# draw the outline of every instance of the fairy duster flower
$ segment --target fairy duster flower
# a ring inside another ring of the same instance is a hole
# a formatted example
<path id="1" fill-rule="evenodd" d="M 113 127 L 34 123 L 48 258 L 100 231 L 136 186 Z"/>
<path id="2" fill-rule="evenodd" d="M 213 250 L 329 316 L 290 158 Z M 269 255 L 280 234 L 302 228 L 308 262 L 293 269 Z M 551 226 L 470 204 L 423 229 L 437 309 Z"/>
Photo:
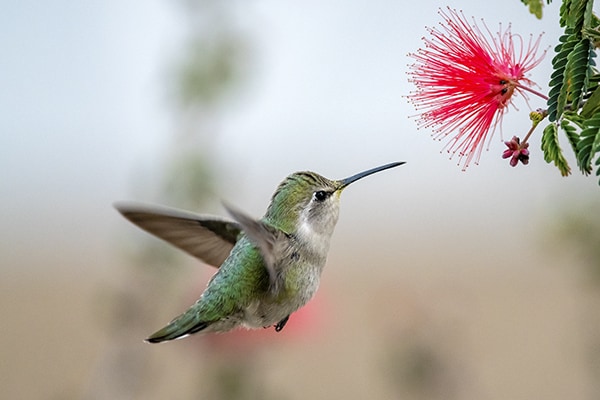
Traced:
<path id="1" fill-rule="evenodd" d="M 510 104 L 515 93 L 519 93 L 526 99 L 525 91 L 546 97 L 530 87 L 536 85 L 525 76 L 544 58 L 536 56 L 542 35 L 535 41 L 531 38 L 526 46 L 521 36 L 511 33 L 510 24 L 504 32 L 501 27 L 495 35 L 485 25 L 482 31 L 475 22 L 469 23 L 462 13 L 450 9 L 439 12 L 444 21 L 436 28 L 428 28 L 430 38 L 423 38 L 425 47 L 410 55 L 416 62 L 410 66 L 409 79 L 417 88 L 408 97 L 419 112 L 417 124 L 421 127 L 432 128 L 436 140 L 454 134 L 444 148 L 453 156 L 457 153 L 464 171 L 473 160 L 477 165 L 487 137 L 488 144 L 496 127 Z"/>

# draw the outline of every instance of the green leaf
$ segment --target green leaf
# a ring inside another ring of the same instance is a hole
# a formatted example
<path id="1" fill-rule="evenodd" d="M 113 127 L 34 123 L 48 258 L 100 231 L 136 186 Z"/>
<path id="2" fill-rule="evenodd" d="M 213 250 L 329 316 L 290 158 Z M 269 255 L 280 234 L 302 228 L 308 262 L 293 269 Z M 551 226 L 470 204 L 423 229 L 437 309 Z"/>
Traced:
<path id="1" fill-rule="evenodd" d="M 585 118 L 591 118 L 593 114 L 595 114 L 600 108 L 600 93 L 599 86 L 596 86 L 595 90 L 592 93 L 583 106 L 581 112 L 581 116 Z"/>
<path id="2" fill-rule="evenodd" d="M 578 133 L 578 129 L 572 125 L 572 121 L 568 120 L 568 115 L 566 112 L 564 117 L 561 121 L 560 125 L 566 136 L 575 154 L 577 154 L 577 146 L 580 140 Z M 576 113 L 573 117 L 577 117 Z"/>
<path id="3" fill-rule="evenodd" d="M 567 63 L 565 68 L 563 85 L 566 85 L 566 100 L 571 103 L 571 109 L 578 109 L 587 87 L 590 56 L 590 43 L 588 39 L 581 39 L 574 47 L 567 57 Z"/>
<path id="4" fill-rule="evenodd" d="M 553 162 L 560 171 L 562 176 L 568 176 L 571 170 L 563 154 L 558 141 L 557 126 L 555 123 L 551 123 L 544 129 L 541 142 L 541 148 L 544 154 L 544 158 L 547 163 Z"/>
<path id="5" fill-rule="evenodd" d="M 594 116 L 586 121 L 585 122 L 586 127 L 581 131 L 576 153 L 578 165 L 581 171 L 586 175 L 592 172 L 592 160 L 600 150 L 600 112 L 596 112 Z"/>
<path id="6" fill-rule="evenodd" d="M 535 16 L 536 18 L 540 19 L 542 18 L 543 4 L 543 0 L 521 0 L 524 5 L 528 6 L 529 12 Z"/>
<path id="7" fill-rule="evenodd" d="M 566 27 L 568 23 L 569 19 L 569 12 L 571 8 L 571 6 L 572 0 L 563 0 L 559 13 L 560 17 L 559 21 L 561 27 Z"/>
<path id="8" fill-rule="evenodd" d="M 569 99 L 569 88 L 571 87 L 569 79 L 575 71 L 579 72 L 579 68 L 573 69 L 575 67 L 580 67 L 580 53 L 576 56 L 571 56 L 571 62 L 569 56 L 579 41 L 576 34 L 565 34 L 559 39 L 560 43 L 555 49 L 557 53 L 553 59 L 552 63 L 554 70 L 551 77 L 548 105 L 548 113 L 550 121 L 557 121 L 561 116 Z M 567 71 L 568 64 L 570 69 Z"/>
<path id="9" fill-rule="evenodd" d="M 574 32 L 580 33 L 584 26 L 588 26 L 592 19 L 592 14 L 593 0 L 564 0 L 560 10 L 560 25 L 564 27 L 572 28 Z"/>
<path id="10" fill-rule="evenodd" d="M 595 28 L 583 28 L 582 31 L 582 36 L 589 39 L 592 43 L 593 47 L 596 48 L 600 47 L 600 31 L 597 25 Z"/>

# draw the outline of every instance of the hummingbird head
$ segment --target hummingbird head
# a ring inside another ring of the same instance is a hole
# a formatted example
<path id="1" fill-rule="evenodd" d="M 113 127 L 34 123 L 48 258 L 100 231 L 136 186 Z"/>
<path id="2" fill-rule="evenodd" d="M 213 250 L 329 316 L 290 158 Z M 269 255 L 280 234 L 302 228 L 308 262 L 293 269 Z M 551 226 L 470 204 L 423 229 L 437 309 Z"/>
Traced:
<path id="1" fill-rule="evenodd" d="M 331 236 L 338 219 L 340 195 L 343 190 L 352 183 L 362 178 L 375 173 L 404 164 L 404 162 L 396 162 L 371 169 L 341 180 L 330 180 L 316 173 L 307 171 L 294 173 L 288 176 L 277 188 L 265 215 L 265 220 L 287 233 L 293 233 L 301 230 L 313 234 Z"/>

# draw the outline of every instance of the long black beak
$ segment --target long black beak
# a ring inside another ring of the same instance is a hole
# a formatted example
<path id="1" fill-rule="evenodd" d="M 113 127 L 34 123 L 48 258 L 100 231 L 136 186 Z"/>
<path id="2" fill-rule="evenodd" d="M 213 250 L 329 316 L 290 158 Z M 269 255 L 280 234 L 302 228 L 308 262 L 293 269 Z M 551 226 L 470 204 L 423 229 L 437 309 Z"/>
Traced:
<path id="1" fill-rule="evenodd" d="M 343 179 L 339 181 L 341 185 L 338 190 L 340 190 L 346 187 L 352 183 L 358 180 L 375 173 L 392 168 L 405 164 L 405 162 L 396 162 L 390 163 L 385 165 L 373 168 L 363 172 L 361 172 L 350 177 Z"/>

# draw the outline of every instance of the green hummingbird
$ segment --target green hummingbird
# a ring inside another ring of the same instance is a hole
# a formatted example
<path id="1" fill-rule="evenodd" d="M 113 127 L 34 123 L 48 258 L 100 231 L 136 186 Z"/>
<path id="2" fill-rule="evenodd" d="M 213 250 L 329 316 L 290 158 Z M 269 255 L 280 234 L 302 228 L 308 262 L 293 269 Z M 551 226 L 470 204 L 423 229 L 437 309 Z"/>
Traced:
<path id="1" fill-rule="evenodd" d="M 210 265 L 218 267 L 201 296 L 189 309 L 145 340 L 152 344 L 184 337 L 196 333 L 225 332 L 241 326 L 249 328 L 264 328 L 274 325 L 277 332 L 283 329 L 291 314 L 306 304 L 317 290 L 330 245 L 330 239 L 338 219 L 340 195 L 344 188 L 363 177 L 404 164 L 404 162 L 394 162 L 362 172 L 342 180 L 330 180 L 314 172 L 297 172 L 290 175 L 278 186 L 263 217 L 257 220 L 230 206 L 224 205 L 233 220 L 197 214 L 170 208 L 123 203 L 115 204 L 116 209 L 126 218 L 139 227 Z"/>

